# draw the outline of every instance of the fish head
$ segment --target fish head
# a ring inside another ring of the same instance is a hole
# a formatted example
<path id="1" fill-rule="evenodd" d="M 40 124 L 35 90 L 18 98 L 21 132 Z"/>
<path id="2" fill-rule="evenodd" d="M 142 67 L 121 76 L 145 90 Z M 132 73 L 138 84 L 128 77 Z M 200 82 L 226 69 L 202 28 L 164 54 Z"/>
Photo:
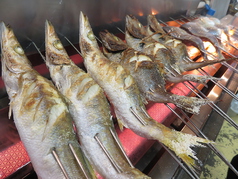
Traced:
<path id="1" fill-rule="evenodd" d="M 147 36 L 147 31 L 145 27 L 141 24 L 137 18 L 131 15 L 127 15 L 126 18 L 126 31 L 127 29 L 129 33 L 136 38 L 141 39 L 142 39 Z"/>
<path id="2" fill-rule="evenodd" d="M 150 28 L 153 32 L 160 33 L 160 35 L 164 34 L 165 33 L 162 28 L 161 26 L 154 15 L 150 14 L 147 16 L 148 28 Z"/>
<path id="3" fill-rule="evenodd" d="M 22 73 L 26 71 L 31 70 L 31 65 L 29 61 L 26 56 L 24 51 L 17 39 L 11 27 L 3 22 L 1 24 L 1 42 L 2 62 L 2 67 L 5 71 L 7 69 L 13 73 Z"/>
<path id="4" fill-rule="evenodd" d="M 106 30 L 107 31 L 101 31 L 99 34 L 100 37 L 104 46 L 109 50 L 112 51 L 120 51 L 124 50 L 128 48 L 128 45 L 122 40 L 116 36 L 114 34 L 110 33 Z"/>
<path id="5" fill-rule="evenodd" d="M 46 57 L 46 61 L 47 65 L 65 65 L 70 64 L 71 61 L 66 51 L 57 35 L 53 26 L 51 22 L 47 20 L 46 19 L 45 26 L 45 43 Z"/>
<path id="6" fill-rule="evenodd" d="M 79 39 L 80 49 L 83 57 L 84 57 L 92 52 L 96 50 L 99 50 L 99 45 L 98 47 L 97 41 L 93 32 L 87 16 L 82 13 L 84 12 L 80 12 L 79 25 L 80 25 L 79 30 Z"/>

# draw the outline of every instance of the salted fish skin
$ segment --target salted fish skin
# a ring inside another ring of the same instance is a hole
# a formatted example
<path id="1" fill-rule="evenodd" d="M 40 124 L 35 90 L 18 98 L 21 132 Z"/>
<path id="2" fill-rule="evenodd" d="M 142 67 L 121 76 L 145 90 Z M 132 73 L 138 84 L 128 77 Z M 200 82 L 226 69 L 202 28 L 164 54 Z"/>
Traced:
<path id="1" fill-rule="evenodd" d="M 73 129 L 71 116 L 70 116 L 64 99 L 49 80 L 45 79 L 32 69 L 30 64 L 22 48 L 18 42 L 12 30 L 4 24 L 2 26 L 2 41 L 1 45 L 2 53 L 2 75 L 10 100 L 10 108 L 13 113 L 14 121 L 18 130 L 21 139 L 27 151 L 36 172 L 39 178 L 47 179 L 60 178 L 65 178 L 59 166 L 51 153 L 53 149 L 56 151 L 67 173 L 70 178 L 85 178 L 70 150 L 68 144 L 71 144 L 80 158 L 81 152 L 79 149 L 79 144 L 77 140 Z"/>
<path id="2" fill-rule="evenodd" d="M 80 42 L 80 48 L 84 58 L 84 62 L 87 70 L 98 84 L 103 88 L 108 97 L 110 102 L 114 105 L 117 118 L 120 122 L 120 123 L 134 131 L 138 135 L 139 135 L 148 139 L 152 139 L 160 141 L 176 153 L 187 165 L 191 166 L 195 166 L 195 161 L 196 157 L 195 154 L 190 147 L 193 146 L 202 146 L 199 142 L 205 143 L 209 143 L 213 141 L 211 141 L 197 137 L 172 130 L 154 120 L 142 109 L 145 108 L 142 101 L 139 96 L 139 91 L 136 85 L 134 79 L 130 75 L 123 67 L 116 63 L 111 61 L 105 57 L 99 49 L 87 17 L 81 11 L 80 16 L 80 36 L 79 34 Z M 142 119 L 143 123 L 136 117 L 131 113 L 130 108 Z"/>
<path id="3" fill-rule="evenodd" d="M 72 114 L 78 133 L 82 149 L 91 163 L 93 164 L 96 171 L 100 173 L 101 177 L 113 179 L 114 178 L 119 179 L 149 178 L 138 170 L 129 165 L 112 136 L 109 129 L 115 129 L 111 118 L 109 105 L 102 89 L 90 76 L 72 62 L 69 58 L 64 48 L 56 48 L 57 46 L 62 47 L 63 44 L 53 45 L 60 42 L 55 32 L 53 25 L 47 21 L 46 24 L 46 61 L 48 68 L 49 66 L 51 76 L 54 82 L 59 88 L 63 95 L 65 95 L 70 102 L 70 113 Z M 94 138 L 93 137 L 97 136 L 123 172 L 119 174 Z M 65 59 L 56 65 L 54 62 L 55 60 L 59 62 L 57 59 Z M 51 56 L 56 57 L 52 60 Z"/>

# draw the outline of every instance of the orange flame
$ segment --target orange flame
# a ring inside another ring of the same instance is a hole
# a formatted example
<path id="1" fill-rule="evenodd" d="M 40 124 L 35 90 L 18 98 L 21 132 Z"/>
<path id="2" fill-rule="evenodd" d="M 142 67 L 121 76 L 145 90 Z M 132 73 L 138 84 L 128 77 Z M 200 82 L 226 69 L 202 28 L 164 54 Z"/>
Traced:
<path id="1" fill-rule="evenodd" d="M 224 41 L 228 41 L 227 35 L 222 31 L 221 36 L 221 40 Z"/>
<path id="2" fill-rule="evenodd" d="M 152 8 L 151 10 L 151 14 L 154 15 L 158 14 L 159 13 L 156 9 Z"/>
<path id="3" fill-rule="evenodd" d="M 235 29 L 231 29 L 230 31 L 229 29 L 229 34 L 230 36 L 234 35 L 235 31 Z"/>
<path id="4" fill-rule="evenodd" d="M 145 14 L 141 11 L 139 11 L 138 14 L 138 16 L 143 16 Z"/>

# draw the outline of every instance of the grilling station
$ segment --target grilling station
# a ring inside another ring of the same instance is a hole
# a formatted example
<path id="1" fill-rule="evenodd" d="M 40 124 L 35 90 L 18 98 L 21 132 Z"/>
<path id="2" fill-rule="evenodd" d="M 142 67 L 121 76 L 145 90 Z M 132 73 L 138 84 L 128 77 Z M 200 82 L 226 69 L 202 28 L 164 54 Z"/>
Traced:
<path id="1" fill-rule="evenodd" d="M 193 114 L 185 111 L 170 103 L 161 103 L 149 102 L 146 106 L 147 113 L 155 120 L 172 129 L 215 141 L 225 120 L 233 128 L 238 129 L 238 125 L 227 113 L 232 101 L 238 100 L 236 94 L 238 82 L 237 70 L 237 50 L 238 46 L 237 17 L 235 13 L 227 14 L 233 8 L 232 3 L 220 1 L 178 0 L 163 1 L 159 0 L 138 1 L 132 0 L 125 0 L 119 1 L 107 0 L 106 2 L 90 0 L 86 2 L 78 0 L 61 1 L 18 1 L 17 6 L 14 0 L 0 2 L 0 16 L 4 22 L 10 25 L 27 56 L 35 69 L 43 76 L 50 79 L 49 71 L 44 61 L 45 57 L 45 21 L 48 20 L 52 22 L 58 35 L 68 54 L 75 64 L 86 71 L 79 46 L 79 15 L 81 10 L 88 18 L 101 50 L 103 45 L 99 33 L 106 30 L 125 41 L 126 15 L 133 15 L 143 26 L 147 26 L 147 15 L 153 15 L 167 34 L 186 44 L 190 61 L 203 62 L 205 57 L 209 60 L 217 60 L 217 50 L 207 39 L 202 38 L 205 49 L 201 51 L 186 39 L 173 35 L 174 29 L 166 31 L 166 27 L 183 27 L 189 35 L 193 31 L 185 26 L 192 22 L 198 23 L 199 19 L 208 18 L 215 20 L 220 24 L 216 28 L 222 32 L 213 36 L 223 45 L 218 47 L 224 58 L 229 60 L 188 71 L 182 74 L 203 75 L 212 77 L 204 84 L 187 81 L 178 83 L 166 82 L 166 90 L 174 94 L 209 100 L 210 102 L 201 106 L 199 114 Z M 199 178 L 204 169 L 203 164 L 207 162 L 208 156 L 212 153 L 219 157 L 226 166 L 237 175 L 237 170 L 217 147 L 215 143 L 207 144 L 205 148 L 195 147 L 196 156 L 199 160 L 196 170 L 189 167 L 169 149 L 158 141 L 146 139 L 137 135 L 131 130 L 127 128 L 120 130 L 114 115 L 116 131 L 124 151 L 133 166 L 152 178 Z M 4 83 L 1 76 L 0 83 L 0 134 L 0 178 L 37 178 L 29 157 L 15 127 L 13 117 L 9 118 L 9 100 Z"/>

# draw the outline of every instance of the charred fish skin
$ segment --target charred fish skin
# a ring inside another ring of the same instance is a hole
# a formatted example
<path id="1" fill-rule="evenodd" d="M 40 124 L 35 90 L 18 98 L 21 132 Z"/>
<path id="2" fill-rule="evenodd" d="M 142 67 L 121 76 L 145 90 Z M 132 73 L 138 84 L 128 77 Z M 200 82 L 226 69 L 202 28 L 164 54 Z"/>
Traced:
<path id="1" fill-rule="evenodd" d="M 28 153 L 34 168 L 39 178 L 66 178 L 52 154 L 52 150 L 56 153 L 66 172 L 66 175 L 70 178 L 86 178 L 78 164 L 69 147 L 69 143 L 74 148 L 76 155 L 80 158 L 82 154 L 78 147 L 80 147 L 73 129 L 72 123 L 72 119 L 69 113 L 68 108 L 63 97 L 53 85 L 50 81 L 42 77 L 34 70 L 32 68 L 22 48 L 16 38 L 12 30 L 4 24 L 2 26 L 2 41 L 1 45 L 2 53 L 2 75 L 10 100 L 10 108 L 13 113 L 14 121 L 17 127 L 20 136 Z"/>
<path id="2" fill-rule="evenodd" d="M 119 179 L 149 178 L 138 170 L 130 166 L 119 148 L 110 131 L 114 126 L 111 118 L 109 105 L 102 89 L 91 77 L 71 61 L 68 56 L 60 41 L 55 32 L 53 25 L 47 21 L 46 24 L 46 61 L 51 73 L 51 77 L 63 95 L 65 95 L 69 101 L 70 111 L 73 117 L 78 133 L 82 149 L 89 160 L 99 174 L 105 178 L 112 179 Z M 117 166 L 115 167 L 103 150 L 95 138 L 96 136 L 113 159 Z M 61 62 L 56 64 L 54 61 Z M 66 59 L 64 60 L 56 60 L 58 59 Z M 53 44 L 61 43 L 57 45 Z M 53 60 L 52 56 L 55 57 Z"/>
<path id="3" fill-rule="evenodd" d="M 145 107 L 139 96 L 140 94 L 134 80 L 128 72 L 123 67 L 116 63 L 111 61 L 103 56 L 102 52 L 98 49 L 98 45 L 94 36 L 87 17 L 81 11 L 80 16 L 80 48 L 82 52 L 87 70 L 95 80 L 104 90 L 108 97 L 110 102 L 114 105 L 115 112 L 120 124 L 132 130 L 137 134 L 148 139 L 158 140 L 175 152 L 188 166 L 195 166 L 195 161 L 196 157 L 190 146 L 203 146 L 199 143 L 210 143 L 211 141 L 172 130 L 152 119 L 146 112 Z"/>

